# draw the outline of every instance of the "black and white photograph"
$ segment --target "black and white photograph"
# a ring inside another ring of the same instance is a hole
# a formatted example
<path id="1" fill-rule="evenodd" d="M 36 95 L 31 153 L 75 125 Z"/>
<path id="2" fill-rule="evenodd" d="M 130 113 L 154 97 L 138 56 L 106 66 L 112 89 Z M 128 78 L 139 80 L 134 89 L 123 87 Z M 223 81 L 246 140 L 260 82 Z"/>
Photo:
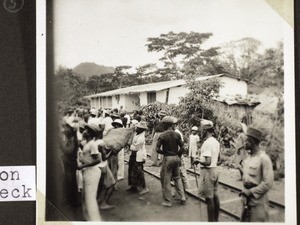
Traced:
<path id="1" fill-rule="evenodd" d="M 293 65 L 293 28 L 286 19 L 270 2 L 263 0 L 153 0 L 88 0 L 53 0 L 46 8 L 47 15 L 46 116 L 46 141 L 44 186 L 45 196 L 45 221 L 74 221 L 74 225 L 83 222 L 221 222 L 233 223 L 246 222 L 263 222 L 296 224 L 295 155 L 293 105 Z"/>

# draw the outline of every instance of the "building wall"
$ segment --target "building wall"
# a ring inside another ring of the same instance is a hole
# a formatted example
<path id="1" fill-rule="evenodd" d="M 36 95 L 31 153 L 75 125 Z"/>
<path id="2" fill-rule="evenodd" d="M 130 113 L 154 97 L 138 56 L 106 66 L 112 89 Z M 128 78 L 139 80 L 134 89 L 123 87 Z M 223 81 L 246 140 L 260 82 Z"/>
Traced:
<path id="1" fill-rule="evenodd" d="M 148 93 L 144 92 L 139 94 L 140 102 L 140 106 L 148 105 L 147 104 L 147 94 Z"/>
<path id="2" fill-rule="evenodd" d="M 120 100 L 121 96 L 119 95 L 114 95 L 116 96 L 112 96 L 112 108 L 119 108 L 120 106 Z"/>
<path id="3" fill-rule="evenodd" d="M 169 93 L 168 104 L 178 104 L 179 102 L 179 98 L 182 97 L 183 97 L 189 92 L 188 88 L 184 87 L 185 86 L 182 86 L 178 87 L 174 87 L 169 89 Z"/>
<path id="4" fill-rule="evenodd" d="M 158 101 L 164 103 L 165 103 L 166 99 L 166 95 L 167 91 L 165 90 L 160 91 L 156 92 L 156 101 Z M 143 106 L 148 104 L 147 92 L 143 92 L 139 94 L 140 101 L 140 105 Z"/>
<path id="5" fill-rule="evenodd" d="M 120 95 L 120 99 L 118 107 L 119 109 L 121 105 L 122 106 L 123 106 L 126 111 L 126 95 Z"/>
<path id="6" fill-rule="evenodd" d="M 124 97 L 125 102 L 124 103 L 126 104 L 123 104 L 124 108 L 127 112 L 133 112 L 133 110 L 136 110 L 140 108 L 140 99 L 138 94 L 131 94 L 129 95 L 123 95 Z"/>
<path id="7" fill-rule="evenodd" d="M 238 80 L 230 77 L 226 77 L 224 76 L 219 78 L 223 86 L 219 88 L 221 89 L 220 90 L 219 94 L 222 96 L 229 95 L 234 95 L 239 94 L 243 96 L 247 95 L 247 83 L 244 81 Z"/>
<path id="8" fill-rule="evenodd" d="M 228 105 L 225 103 L 223 103 L 224 106 L 230 114 L 232 118 L 233 118 L 241 122 L 248 124 L 248 125 L 252 123 L 252 113 L 255 107 L 251 106 L 241 105 Z"/>
<path id="9" fill-rule="evenodd" d="M 166 101 L 166 95 L 167 91 L 165 90 L 160 91 L 156 92 L 156 101 L 163 103 L 167 102 Z"/>
<path id="10" fill-rule="evenodd" d="M 113 108 L 120 108 L 121 104 L 127 111 L 131 111 L 140 107 L 148 104 L 147 97 L 147 92 L 142 92 L 142 93 L 131 95 L 120 95 L 119 99 L 118 101 L 116 96 L 112 96 L 111 104 L 110 105 L 107 98 L 111 98 L 111 97 L 102 97 L 100 102 L 99 97 L 91 99 L 91 106 L 98 109 L 99 107 L 106 108 L 112 107 Z M 247 95 L 247 82 L 239 80 L 229 77 L 224 76 L 219 78 L 221 82 L 222 86 L 219 93 L 222 96 L 239 94 L 243 96 Z M 183 86 L 173 87 L 169 89 L 168 100 L 167 104 L 179 104 L 179 97 L 184 97 L 189 91 L 187 87 Z M 166 100 L 167 90 L 164 90 L 156 92 L 156 100 L 165 104 Z"/>
<path id="11" fill-rule="evenodd" d="M 102 97 L 97 97 L 97 99 L 93 101 L 92 99 L 91 102 L 91 106 L 97 108 L 95 109 L 104 108 L 112 108 L 114 106 L 116 99 L 114 97 L 110 96 L 104 96 Z"/>
<path id="12" fill-rule="evenodd" d="M 91 107 L 93 107 L 97 109 L 102 108 L 120 108 L 120 106 L 123 106 L 126 111 L 131 112 L 136 109 L 139 109 L 140 107 L 140 100 L 138 94 L 133 94 L 135 95 L 120 95 L 119 99 L 119 101 L 117 96 L 111 96 L 103 97 L 92 98 L 91 101 Z M 112 98 L 111 105 L 109 103 L 108 98 Z M 101 98 L 101 102 L 100 99 Z"/>
<path id="13" fill-rule="evenodd" d="M 97 108 L 98 109 L 102 108 L 101 107 L 101 104 L 100 99 L 101 101 L 100 97 L 95 98 L 98 100 L 96 100 L 97 104 L 96 102 Z"/>
<path id="14" fill-rule="evenodd" d="M 95 108 L 98 109 L 98 105 L 99 107 L 98 102 L 98 98 L 92 98 L 91 101 L 91 108 Z"/>

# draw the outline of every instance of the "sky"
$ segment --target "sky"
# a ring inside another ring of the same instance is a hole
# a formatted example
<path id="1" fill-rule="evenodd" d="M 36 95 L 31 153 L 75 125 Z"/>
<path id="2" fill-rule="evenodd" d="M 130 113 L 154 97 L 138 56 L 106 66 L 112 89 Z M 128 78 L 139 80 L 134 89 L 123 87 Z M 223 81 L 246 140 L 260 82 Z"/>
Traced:
<path id="1" fill-rule="evenodd" d="M 161 33 L 176 32 L 186 32 L 213 33 L 212 37 L 205 43 L 205 47 L 214 47 L 230 41 L 238 40 L 245 37 L 257 38 L 265 48 L 276 47 L 277 42 L 284 39 L 283 26 L 284 20 L 263 0 L 146 0 L 55 0 L 54 5 L 54 41 L 55 67 L 62 66 L 72 68 L 83 62 L 93 62 L 100 65 L 111 66 L 129 65 L 135 67 L 149 63 L 154 63 L 158 61 L 160 54 L 148 52 L 146 45 L 148 37 L 158 37 Z"/>

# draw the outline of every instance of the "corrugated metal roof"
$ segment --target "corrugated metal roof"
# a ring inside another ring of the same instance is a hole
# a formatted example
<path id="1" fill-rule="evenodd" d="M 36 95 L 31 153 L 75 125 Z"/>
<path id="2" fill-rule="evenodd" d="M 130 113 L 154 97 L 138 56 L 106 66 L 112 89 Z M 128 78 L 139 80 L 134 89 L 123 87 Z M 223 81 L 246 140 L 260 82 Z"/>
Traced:
<path id="1" fill-rule="evenodd" d="M 95 94 L 87 96 L 84 97 L 89 98 L 105 96 L 110 96 L 126 94 L 135 94 L 143 92 L 150 92 L 159 91 L 178 86 L 181 86 L 186 84 L 185 80 L 175 80 L 171 81 L 166 81 L 153 83 L 138 85 L 122 88 L 109 91 Z M 223 74 L 217 74 L 219 75 L 204 76 L 196 78 L 196 81 L 198 81 L 215 78 L 223 76 L 228 76 Z"/>
<path id="2" fill-rule="evenodd" d="M 259 102 L 255 97 L 256 96 L 248 95 L 243 97 L 238 95 L 233 95 L 229 96 L 222 96 L 214 97 L 213 99 L 220 102 L 226 103 L 228 105 L 243 105 L 252 106 L 254 107 L 260 104 L 260 100 Z"/>

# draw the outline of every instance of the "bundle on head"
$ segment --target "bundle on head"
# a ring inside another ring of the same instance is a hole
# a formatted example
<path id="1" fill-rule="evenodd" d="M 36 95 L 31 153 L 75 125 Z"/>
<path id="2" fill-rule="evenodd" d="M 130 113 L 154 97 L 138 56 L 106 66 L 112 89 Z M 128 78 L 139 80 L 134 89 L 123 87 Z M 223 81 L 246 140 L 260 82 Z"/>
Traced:
<path id="1" fill-rule="evenodd" d="M 134 133 L 134 128 L 120 128 L 116 129 L 111 129 L 107 135 L 103 137 L 103 141 L 105 145 L 105 147 L 109 149 L 113 149 L 119 152 L 122 148 L 123 148 L 129 143 L 130 143 L 133 137 Z"/>

